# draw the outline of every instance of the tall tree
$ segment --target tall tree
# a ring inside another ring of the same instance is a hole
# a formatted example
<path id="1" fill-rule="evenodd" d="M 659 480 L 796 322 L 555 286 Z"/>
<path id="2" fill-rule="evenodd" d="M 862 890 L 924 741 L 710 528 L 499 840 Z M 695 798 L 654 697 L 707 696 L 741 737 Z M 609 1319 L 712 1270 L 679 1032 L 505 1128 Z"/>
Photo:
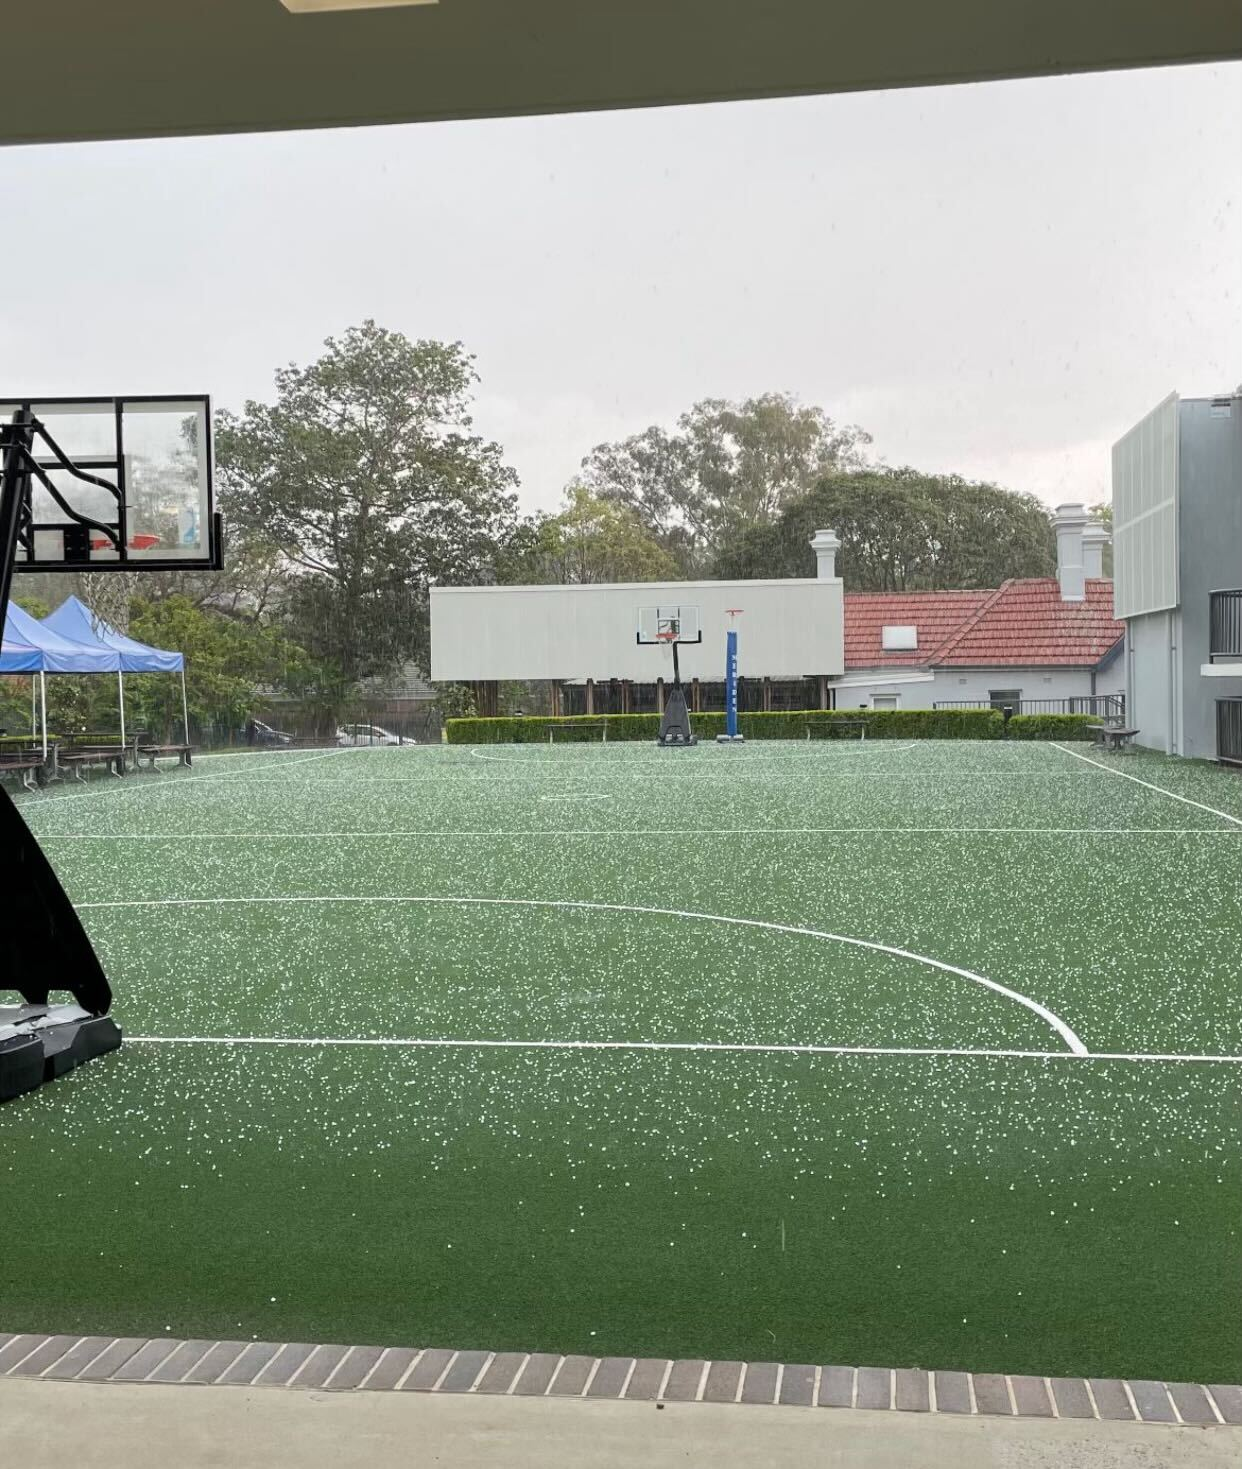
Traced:
<path id="1" fill-rule="evenodd" d="M 285 572 L 284 613 L 298 640 L 317 660 L 334 663 L 344 685 L 387 673 L 405 661 L 429 666 L 428 589 L 433 580 L 448 583 L 488 578 L 497 549 L 516 522 L 516 473 L 503 463 L 501 448 L 471 432 L 470 403 L 476 376 L 472 358 L 459 343 L 411 340 L 370 320 L 325 343 L 326 351 L 315 363 L 278 370 L 275 403 L 248 402 L 242 416 L 222 415 L 216 441 L 222 488 L 233 517 L 266 546 L 277 546 Z"/>
<path id="2" fill-rule="evenodd" d="M 674 433 L 655 426 L 619 443 L 600 445 L 584 459 L 582 480 L 594 494 L 630 507 L 676 560 L 684 575 L 698 575 L 740 534 L 771 524 L 784 507 L 807 492 L 825 473 L 860 466 L 871 437 L 856 426 L 838 425 L 818 406 L 798 404 L 789 394 L 770 393 L 735 403 L 720 399 L 704 399 L 682 415 Z"/>
<path id="3" fill-rule="evenodd" d="M 884 591 L 994 587 L 1007 578 L 1051 575 L 1055 570 L 1055 536 L 1048 509 L 1034 496 L 951 475 L 927 475 L 910 468 L 881 468 L 823 477 L 811 492 L 788 505 L 772 524 L 749 531 L 720 553 L 712 572 L 723 578 L 814 576 L 815 559 L 808 542 L 818 528 L 832 528 L 843 541 L 837 569 L 851 591 Z"/>
<path id="4" fill-rule="evenodd" d="M 678 564 L 626 505 L 592 495 L 584 485 L 575 482 L 566 491 L 567 506 L 557 515 L 538 517 L 521 525 L 497 568 L 497 579 L 510 583 L 587 583 L 638 582 L 677 578 Z"/>

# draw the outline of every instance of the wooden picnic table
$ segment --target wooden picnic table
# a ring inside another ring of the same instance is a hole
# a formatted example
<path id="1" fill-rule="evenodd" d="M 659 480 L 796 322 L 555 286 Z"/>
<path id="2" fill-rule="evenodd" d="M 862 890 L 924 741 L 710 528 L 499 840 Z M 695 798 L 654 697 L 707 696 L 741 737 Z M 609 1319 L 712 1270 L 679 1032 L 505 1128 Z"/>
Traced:
<path id="1" fill-rule="evenodd" d="M 60 750 L 57 755 L 57 765 L 70 767 L 76 779 L 82 780 L 82 768 L 91 765 L 102 765 L 118 777 L 125 776 L 128 748 L 117 744 L 92 744 L 70 745 Z"/>
<path id="2" fill-rule="evenodd" d="M 195 747 L 188 744 L 144 744 L 137 744 L 137 755 L 148 757 L 152 770 L 159 770 L 156 762 L 159 757 L 176 755 L 181 765 L 188 768 L 192 766 L 192 754 Z"/>
<path id="3" fill-rule="evenodd" d="M 571 733 L 582 731 L 599 731 L 603 742 L 607 743 L 607 732 L 608 726 L 605 720 L 595 721 L 577 721 L 571 724 L 567 723 L 549 722 L 544 729 L 549 744 L 554 742 L 555 732 L 559 730 Z"/>
<path id="4" fill-rule="evenodd" d="M 0 774 L 11 772 L 20 774 L 22 787 L 33 791 L 46 784 L 43 755 L 19 751 L 13 752 L 0 752 Z"/>
<path id="5" fill-rule="evenodd" d="M 1118 753 L 1126 751 L 1134 752 L 1133 740 L 1141 730 L 1135 727 L 1108 725 L 1093 725 L 1088 727 L 1095 743 L 1105 749 L 1110 749 Z"/>
<path id="6" fill-rule="evenodd" d="M 847 719 L 826 718 L 806 720 L 807 737 L 808 742 L 812 737 L 812 730 L 816 729 L 833 730 L 858 730 L 860 739 L 865 740 L 870 721 L 866 719 Z"/>

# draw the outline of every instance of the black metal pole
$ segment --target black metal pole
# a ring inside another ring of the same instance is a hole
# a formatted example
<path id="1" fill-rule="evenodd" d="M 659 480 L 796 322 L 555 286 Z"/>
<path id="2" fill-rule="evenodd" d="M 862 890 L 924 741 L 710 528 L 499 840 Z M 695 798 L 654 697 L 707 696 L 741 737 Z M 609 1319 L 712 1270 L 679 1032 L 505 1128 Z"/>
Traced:
<path id="1" fill-rule="evenodd" d="M 11 589 L 19 526 L 30 479 L 28 460 L 33 448 L 33 413 L 28 403 L 17 410 L 10 424 L 0 425 L 0 446 L 3 456 L 2 479 L 0 483 L 0 608 L 6 617 Z"/>

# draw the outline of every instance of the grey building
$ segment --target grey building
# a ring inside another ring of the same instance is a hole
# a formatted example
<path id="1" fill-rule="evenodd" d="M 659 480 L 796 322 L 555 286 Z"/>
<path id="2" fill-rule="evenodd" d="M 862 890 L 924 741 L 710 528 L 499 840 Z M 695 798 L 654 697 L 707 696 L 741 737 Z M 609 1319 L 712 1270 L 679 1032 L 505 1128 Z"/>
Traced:
<path id="1" fill-rule="evenodd" d="M 1126 679 L 1130 722 L 1139 729 L 1140 744 L 1169 753 L 1242 763 L 1242 391 L 1217 397 L 1181 399 L 1174 393 L 1131 429 L 1112 449 L 1115 614 L 1126 623 Z"/>

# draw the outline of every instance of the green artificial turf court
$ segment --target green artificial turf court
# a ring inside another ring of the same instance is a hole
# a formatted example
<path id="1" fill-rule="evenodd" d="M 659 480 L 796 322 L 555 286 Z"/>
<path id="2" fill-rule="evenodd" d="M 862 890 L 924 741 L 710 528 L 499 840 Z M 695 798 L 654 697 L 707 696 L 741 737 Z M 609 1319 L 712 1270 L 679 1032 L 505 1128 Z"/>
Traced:
<path id="1" fill-rule="evenodd" d="M 81 910 L 114 984 L 124 1050 L 0 1111 L 6 1257 L 0 1329 L 324 1341 L 1240 1381 L 1242 1008 L 1239 997 L 1242 784 L 1207 765 L 1018 742 L 831 741 L 660 751 L 647 744 L 405 748 L 207 757 L 192 771 L 92 783 L 23 799 L 23 809 Z"/>

